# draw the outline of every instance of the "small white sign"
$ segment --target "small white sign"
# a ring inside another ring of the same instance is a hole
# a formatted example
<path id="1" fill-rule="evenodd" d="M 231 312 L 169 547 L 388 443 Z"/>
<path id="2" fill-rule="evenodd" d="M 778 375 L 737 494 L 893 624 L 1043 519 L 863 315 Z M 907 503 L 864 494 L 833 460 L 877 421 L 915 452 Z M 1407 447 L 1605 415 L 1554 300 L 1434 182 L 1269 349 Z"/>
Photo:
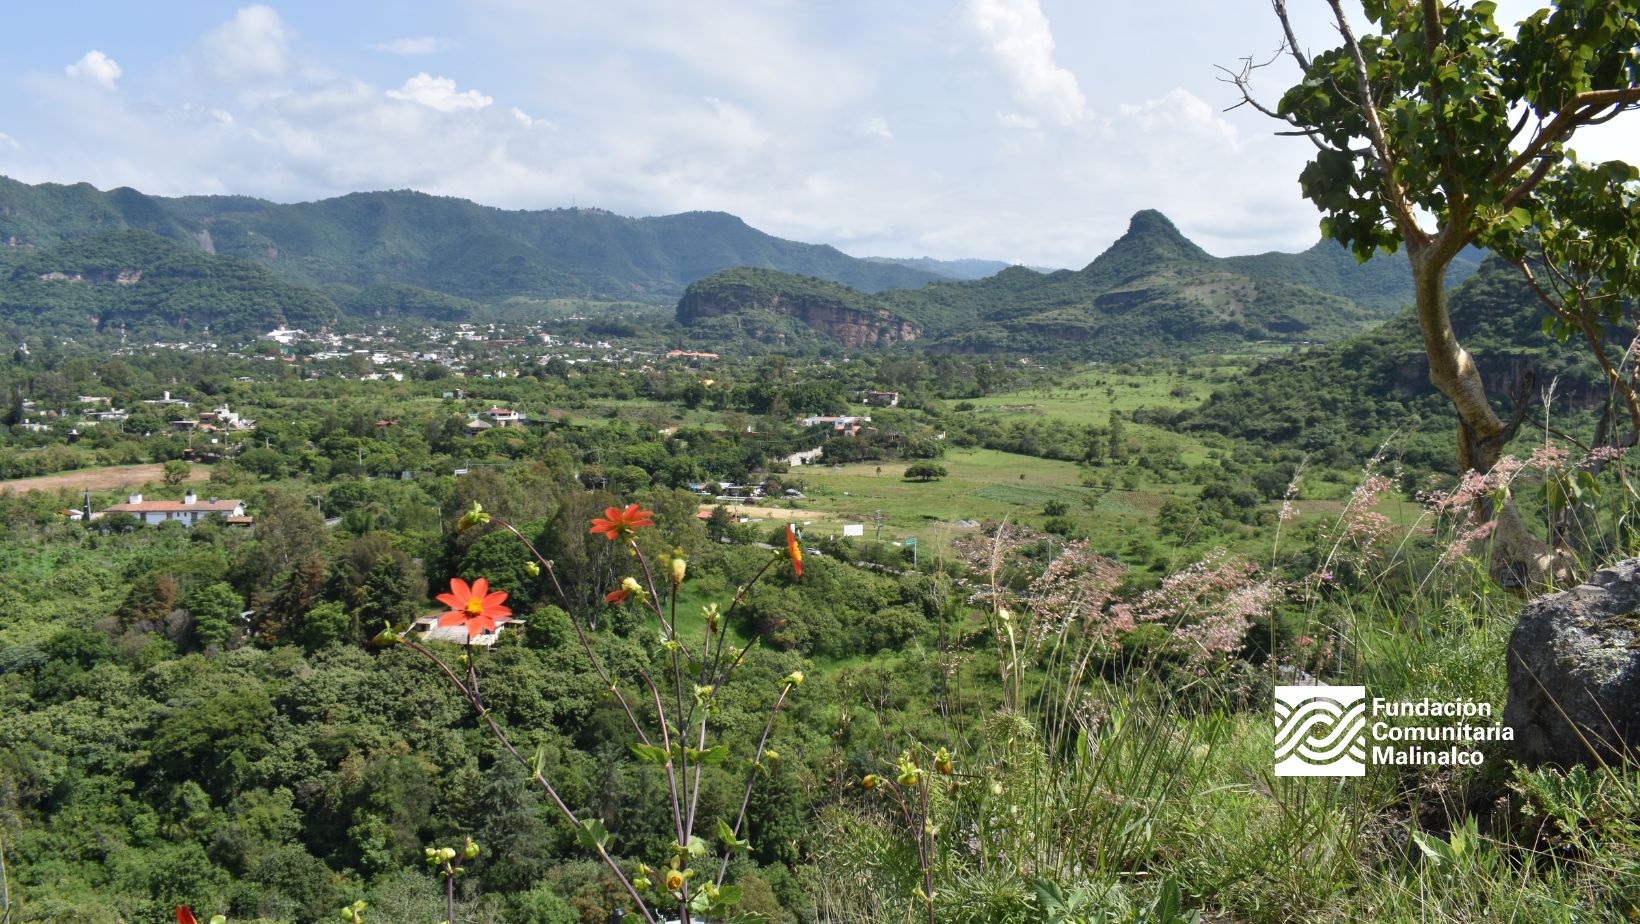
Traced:
<path id="1" fill-rule="evenodd" d="M 864 535 L 864 524 L 845 524 L 843 527 L 843 535 L 847 537 Z"/>

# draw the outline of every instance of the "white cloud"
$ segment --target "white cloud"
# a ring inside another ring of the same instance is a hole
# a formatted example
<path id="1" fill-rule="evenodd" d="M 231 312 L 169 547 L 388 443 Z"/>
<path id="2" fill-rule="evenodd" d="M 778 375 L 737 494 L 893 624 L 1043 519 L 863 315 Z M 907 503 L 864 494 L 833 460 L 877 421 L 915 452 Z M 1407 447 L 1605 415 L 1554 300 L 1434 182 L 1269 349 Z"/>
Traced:
<path id="1" fill-rule="evenodd" d="M 485 109 L 493 104 L 493 98 L 474 90 L 458 92 L 454 80 L 443 77 L 434 77 L 423 71 L 407 80 L 400 89 L 386 91 L 385 95 L 391 98 L 413 102 L 443 112 Z"/>
<path id="2" fill-rule="evenodd" d="M 291 35 L 276 10 L 264 5 L 253 5 L 239 10 L 233 18 L 205 35 L 201 42 L 201 52 L 207 66 L 217 78 L 233 81 L 274 79 L 286 75 L 292 67 L 289 45 Z"/>
<path id="3" fill-rule="evenodd" d="M 360 190 L 412 188 L 508 208 L 549 208 L 577 202 L 635 216 L 707 209 L 728 211 L 781 238 L 832 243 L 857 254 L 974 256 L 1081 267 L 1110 244 L 1138 208 L 1159 208 L 1212 253 L 1301 248 L 1315 240 L 1316 212 L 1298 197 L 1295 179 L 1308 149 L 1235 112 L 1221 114 L 1210 67 L 1195 82 L 1184 68 L 1123 90 L 1089 65 L 1082 78 L 1100 86 L 1099 113 L 1091 113 L 1074 76 L 1054 62 L 1095 60 L 1070 8 L 1053 6 L 1060 46 L 1032 0 L 966 0 L 960 9 L 988 14 L 985 34 L 973 15 L 933 16 L 934 0 L 886 8 L 869 32 L 817 5 L 769 2 L 699 42 L 699 8 L 663 0 L 628 0 L 631 6 L 569 5 L 550 16 L 533 0 L 487 0 L 473 7 L 481 29 L 449 34 L 480 59 L 432 66 L 400 59 L 392 79 L 366 77 L 382 64 L 356 35 L 322 46 L 302 40 L 265 7 L 251 7 L 201 39 L 191 55 L 119 78 L 141 80 L 142 94 L 100 92 L 88 75 L 32 74 L 22 80 L 29 107 L 0 99 L 0 124 L 29 143 L 14 151 L 0 138 L 6 174 L 28 180 L 127 185 L 155 194 L 240 193 L 282 201 L 308 200 Z M 261 63 L 228 72 L 222 55 L 238 45 Z M 733 0 L 698 0 L 710 10 Z"/>
<path id="4" fill-rule="evenodd" d="M 1086 102 L 1075 75 L 1057 63 L 1054 57 L 1055 42 L 1049 22 L 1037 0 L 967 0 L 968 23 L 988 43 L 988 51 L 1001 68 L 1019 103 L 1065 126 L 1075 122 L 1085 115 Z"/>
<path id="5" fill-rule="evenodd" d="M 1041 123 L 1035 118 L 1021 113 L 1011 112 L 999 112 L 996 116 L 998 124 L 1006 128 L 1030 131 L 1035 131 L 1039 129 Z"/>
<path id="6" fill-rule="evenodd" d="M 372 43 L 368 47 L 376 51 L 391 54 L 407 56 L 433 54 L 449 46 L 447 42 L 434 36 L 396 38 L 385 42 Z"/>
<path id="7" fill-rule="evenodd" d="M 0 148 L 4 148 L 12 150 L 18 150 L 21 146 L 16 140 L 6 133 L 0 132 Z"/>
<path id="8" fill-rule="evenodd" d="M 116 81 L 122 74 L 122 69 L 114 60 L 99 50 L 90 50 L 79 61 L 66 67 L 65 71 L 71 77 L 87 79 L 110 89 L 114 89 Z"/>
<path id="9" fill-rule="evenodd" d="M 553 128 L 553 123 L 548 120 L 531 116 L 517 106 L 510 107 L 510 112 L 514 119 L 521 127 L 528 129 L 539 125 L 545 128 Z"/>
<path id="10" fill-rule="evenodd" d="M 1175 129 L 1204 136 L 1235 146 L 1238 142 L 1236 129 L 1206 102 L 1183 88 L 1174 88 L 1163 96 L 1136 104 L 1123 104 L 1118 109 L 1120 115 L 1132 124 L 1144 130 Z"/>

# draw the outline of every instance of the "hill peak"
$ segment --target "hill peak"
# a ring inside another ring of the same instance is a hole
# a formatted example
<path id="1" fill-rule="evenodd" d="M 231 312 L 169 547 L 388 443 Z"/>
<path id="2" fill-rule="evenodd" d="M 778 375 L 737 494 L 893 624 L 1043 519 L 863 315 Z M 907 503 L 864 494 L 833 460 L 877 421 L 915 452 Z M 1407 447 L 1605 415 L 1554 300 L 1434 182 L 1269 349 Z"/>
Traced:
<path id="1" fill-rule="evenodd" d="M 1125 275 L 1142 266 L 1151 266 L 1158 262 L 1186 261 L 1191 262 L 1211 262 L 1215 259 L 1182 234 L 1172 221 L 1159 211 L 1147 209 L 1136 212 L 1131 218 L 1127 231 L 1104 252 L 1085 268 L 1084 272 Z"/>

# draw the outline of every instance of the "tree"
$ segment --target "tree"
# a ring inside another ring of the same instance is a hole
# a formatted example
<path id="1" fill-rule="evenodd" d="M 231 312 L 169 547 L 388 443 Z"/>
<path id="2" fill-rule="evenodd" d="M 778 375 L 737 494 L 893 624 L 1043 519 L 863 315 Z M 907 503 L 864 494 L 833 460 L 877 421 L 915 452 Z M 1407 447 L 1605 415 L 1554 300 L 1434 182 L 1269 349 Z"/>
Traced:
<path id="1" fill-rule="evenodd" d="M 1299 176 L 1303 193 L 1322 211 L 1322 234 L 1351 248 L 1359 260 L 1405 245 L 1414 281 L 1415 307 L 1435 387 L 1452 402 L 1460 420 L 1456 456 L 1460 471 L 1490 471 L 1522 423 L 1528 404 L 1522 387 L 1507 418 L 1493 406 L 1474 358 L 1458 342 L 1447 307 L 1444 274 L 1455 256 L 1472 243 L 1518 255 L 1536 220 L 1550 218 L 1577 226 L 1586 215 L 1550 176 L 1587 175 L 1566 145 L 1580 128 L 1612 119 L 1640 101 L 1640 3 L 1635 0 L 1565 0 L 1520 22 L 1513 38 L 1496 28 L 1491 0 L 1465 6 L 1432 0 L 1362 0 L 1363 12 L 1379 33 L 1357 37 L 1340 0 L 1329 0 L 1343 44 L 1312 58 L 1302 50 L 1286 12 L 1286 0 L 1272 0 L 1290 54 L 1305 74 L 1271 109 L 1251 95 L 1252 59 L 1230 75 L 1247 103 L 1284 122 L 1315 145 L 1317 153 Z M 1571 577 L 1567 559 L 1528 529 L 1511 502 L 1482 501 L 1494 529 L 1494 572 L 1516 584 L 1542 585 Z M 1640 214 L 1630 208 L 1615 232 L 1631 241 L 1640 238 Z"/>
<path id="2" fill-rule="evenodd" d="M 234 636 L 243 607 L 243 601 L 230 585 L 219 582 L 204 586 L 192 592 L 186 599 L 186 608 L 193 620 L 195 638 L 203 646 L 223 644 Z"/>
<path id="3" fill-rule="evenodd" d="M 299 563 L 311 560 L 325 543 L 327 536 L 323 517 L 309 499 L 295 492 L 276 490 L 268 492 L 256 516 L 254 532 L 255 544 L 246 552 L 245 577 L 250 586 L 266 587 L 273 578 Z"/>
<path id="4" fill-rule="evenodd" d="M 191 470 L 190 464 L 183 460 L 171 460 L 164 463 L 162 471 L 162 478 L 165 484 L 171 486 L 180 485 L 187 480 Z"/>
<path id="5" fill-rule="evenodd" d="M 939 464 L 925 461 L 914 463 L 906 468 L 904 477 L 909 480 L 928 481 L 945 477 L 948 473 L 947 469 Z"/>

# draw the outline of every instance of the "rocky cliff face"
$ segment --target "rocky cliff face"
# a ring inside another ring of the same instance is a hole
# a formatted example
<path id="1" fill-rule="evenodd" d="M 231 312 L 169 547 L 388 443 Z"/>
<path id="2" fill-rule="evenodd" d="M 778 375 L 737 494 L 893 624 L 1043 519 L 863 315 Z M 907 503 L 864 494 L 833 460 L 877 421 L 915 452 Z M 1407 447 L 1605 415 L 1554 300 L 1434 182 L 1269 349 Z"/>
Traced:
<path id="1" fill-rule="evenodd" d="M 827 296 L 776 292 L 760 286 L 720 284 L 709 287 L 691 286 L 678 305 L 677 318 L 686 325 L 701 319 L 746 312 L 765 312 L 793 318 L 849 348 L 877 347 L 916 340 L 923 332 L 920 327 L 883 309 L 851 305 Z"/>

